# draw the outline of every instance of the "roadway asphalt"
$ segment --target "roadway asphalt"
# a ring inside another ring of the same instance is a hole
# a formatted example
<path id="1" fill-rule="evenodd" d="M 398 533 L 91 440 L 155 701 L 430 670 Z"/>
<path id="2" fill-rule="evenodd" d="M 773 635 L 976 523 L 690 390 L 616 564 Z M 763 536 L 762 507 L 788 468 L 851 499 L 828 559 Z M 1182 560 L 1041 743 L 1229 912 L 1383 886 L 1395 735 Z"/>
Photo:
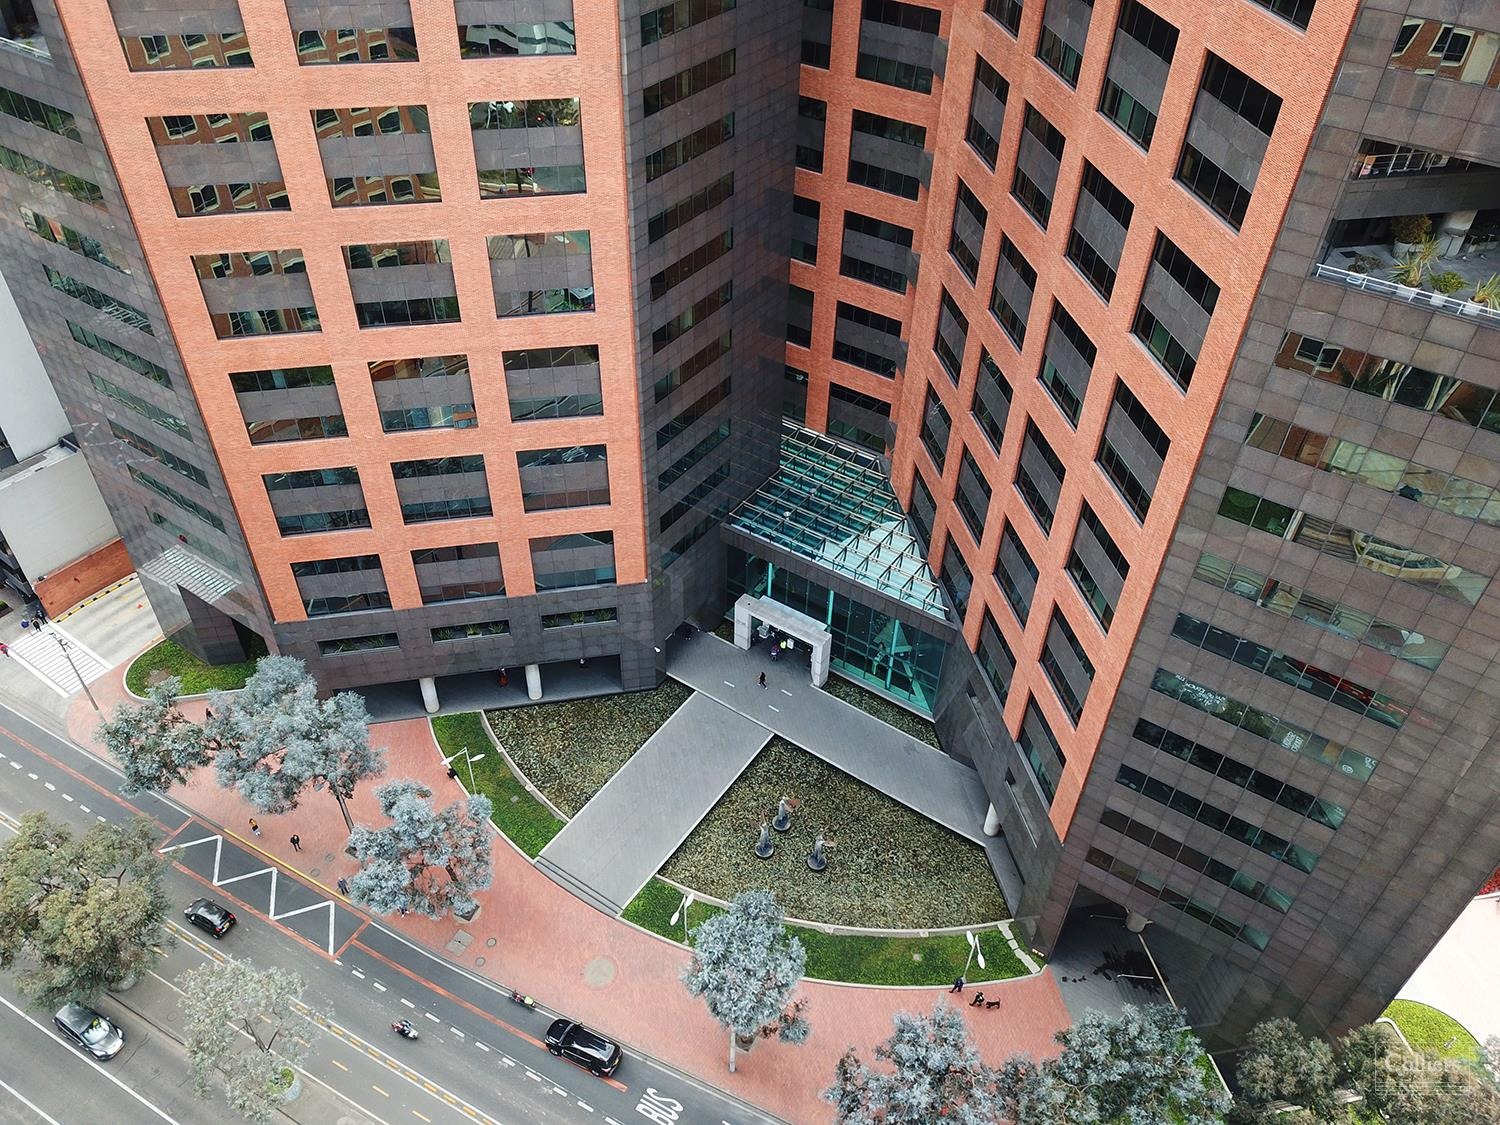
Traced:
<path id="1" fill-rule="evenodd" d="M 98 1006 L 126 1029 L 127 1048 L 116 1060 L 97 1065 L 51 1035 L 49 1013 L 24 1013 L 14 994 L 0 988 L 0 1024 L 4 1025 L 7 1061 L 0 1084 L 0 1122 L 89 1122 L 106 1105 L 110 1122 L 195 1122 L 220 1117 L 193 1094 L 182 1049 L 176 976 L 211 959 L 238 957 L 299 972 L 310 1008 L 327 1016 L 309 1045 L 303 1095 L 285 1107 L 288 1117 L 320 1125 L 473 1122 L 501 1125 L 653 1122 L 657 1125 L 764 1125 L 775 1120 L 630 1050 L 614 1079 L 602 1080 L 545 1051 L 540 1040 L 554 1014 L 512 1003 L 508 993 L 400 937 L 259 853 L 247 850 L 168 800 L 148 795 L 126 798 L 119 793 L 119 777 L 108 765 L 8 710 L 0 708 L 0 813 L 13 819 L 34 808 L 76 827 L 143 814 L 157 822 L 170 866 L 164 885 L 174 904 L 208 896 L 233 909 L 240 922 L 219 942 L 173 921 L 178 938 L 151 975 L 126 993 L 105 997 Z M 420 1040 L 407 1042 L 389 1029 L 403 1015 L 419 1026 Z"/>

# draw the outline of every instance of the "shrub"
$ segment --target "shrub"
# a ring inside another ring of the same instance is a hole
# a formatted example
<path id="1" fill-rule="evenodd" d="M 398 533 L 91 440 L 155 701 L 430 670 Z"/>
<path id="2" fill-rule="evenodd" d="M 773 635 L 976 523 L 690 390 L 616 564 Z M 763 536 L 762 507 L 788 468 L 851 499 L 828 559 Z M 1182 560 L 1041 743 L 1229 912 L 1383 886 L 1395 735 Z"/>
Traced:
<path id="1" fill-rule="evenodd" d="M 1434 289 L 1441 294 L 1450 294 L 1465 287 L 1467 283 L 1465 278 L 1457 272 L 1451 271 L 1429 275 L 1429 281 Z"/>
<path id="2" fill-rule="evenodd" d="M 1390 225 L 1393 241 L 1408 244 L 1420 243 L 1429 233 L 1432 226 L 1431 219 L 1426 215 L 1404 215 L 1391 218 Z"/>

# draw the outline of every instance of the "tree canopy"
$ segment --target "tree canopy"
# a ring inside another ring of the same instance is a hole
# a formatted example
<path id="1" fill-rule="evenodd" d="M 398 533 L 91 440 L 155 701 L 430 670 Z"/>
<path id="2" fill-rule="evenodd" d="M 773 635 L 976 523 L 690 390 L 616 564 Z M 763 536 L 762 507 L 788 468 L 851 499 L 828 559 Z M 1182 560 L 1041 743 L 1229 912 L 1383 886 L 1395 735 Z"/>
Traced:
<path id="1" fill-rule="evenodd" d="M 177 707 L 177 698 L 181 690 L 181 680 L 170 677 L 148 687 L 148 699 L 139 704 L 122 701 L 98 727 L 96 737 L 123 769 L 126 778 L 121 790 L 128 795 L 145 791 L 160 792 L 185 781 L 191 772 L 209 762 L 212 754 L 201 730 L 183 715 Z"/>
<path id="2" fill-rule="evenodd" d="M 1013 1056 L 999 1071 L 998 1088 L 1006 1116 L 1020 1125 L 1151 1125 L 1168 1120 L 1187 1125 L 1212 1125 L 1220 1121 L 1229 1101 L 1222 1088 L 1214 1089 L 1199 1062 L 1204 1048 L 1186 1025 L 1185 1013 L 1168 1005 L 1125 1006 L 1118 1017 L 1091 1010 L 1054 1037 L 1062 1049 L 1058 1057 L 1037 1062 L 1024 1055 Z"/>
<path id="3" fill-rule="evenodd" d="M 271 655 L 260 659 L 243 689 L 236 694 L 216 693 L 210 700 L 210 714 L 202 728 L 212 751 L 220 785 L 237 788 L 245 799 L 266 813 L 283 813 L 296 808 L 309 783 L 325 782 L 341 802 L 351 797 L 358 782 L 384 771 L 384 754 L 369 744 L 369 717 L 361 697 L 345 691 L 320 702 L 316 683 L 299 659 Z"/>
<path id="4" fill-rule="evenodd" d="M 930 1017 L 905 1013 L 895 1015 L 893 1036 L 875 1048 L 875 1059 L 890 1064 L 890 1069 L 876 1069 L 861 1061 L 852 1046 L 837 1063 L 834 1085 L 824 1092 L 824 1098 L 834 1104 L 836 1125 L 930 1125 L 938 1120 L 955 1125 L 993 1125 L 1003 1117 L 998 1087 L 999 1073 L 981 1061 L 962 1014 L 941 1001 Z"/>
<path id="5" fill-rule="evenodd" d="M 160 883 L 165 862 L 154 853 L 154 832 L 143 818 L 124 825 L 97 823 L 78 836 L 37 810 L 23 817 L 15 837 L 0 847 L 0 968 L 20 967 L 17 985 L 38 1007 L 54 1007 L 72 998 L 86 998 L 144 971 L 158 959 L 155 949 L 171 941 L 165 925 L 167 902 Z"/>
<path id="6" fill-rule="evenodd" d="M 186 1017 L 187 1049 L 197 1094 L 207 1098 L 216 1073 L 231 1106 L 254 1123 L 269 1122 L 276 1115 L 286 1068 L 299 1066 L 306 1054 L 305 1044 L 316 1031 L 309 1009 L 299 1001 L 305 985 L 297 974 L 278 969 L 258 970 L 249 961 L 231 960 L 190 970 L 181 977 L 181 1006 Z"/>
<path id="7" fill-rule="evenodd" d="M 431 805 L 432 791 L 411 778 L 386 782 L 375 791 L 382 812 L 391 822 L 379 828 L 356 827 L 349 838 L 361 868 L 349 882 L 351 899 L 379 913 L 395 913 L 402 909 L 436 919 L 448 913 L 471 914 L 477 907 L 474 894 L 492 885 L 491 801 L 483 795 L 472 795 L 438 810 Z"/>
<path id="8" fill-rule="evenodd" d="M 691 930 L 694 956 L 681 977 L 690 995 L 701 997 L 716 1020 L 734 1036 L 744 1037 L 777 1035 L 782 1041 L 795 1043 L 805 1041 L 809 1028 L 802 1015 L 803 1003 L 792 1001 L 792 994 L 804 973 L 806 957 L 801 941 L 787 933 L 782 913 L 771 891 L 759 890 L 739 893 L 724 912 L 714 915 Z"/>

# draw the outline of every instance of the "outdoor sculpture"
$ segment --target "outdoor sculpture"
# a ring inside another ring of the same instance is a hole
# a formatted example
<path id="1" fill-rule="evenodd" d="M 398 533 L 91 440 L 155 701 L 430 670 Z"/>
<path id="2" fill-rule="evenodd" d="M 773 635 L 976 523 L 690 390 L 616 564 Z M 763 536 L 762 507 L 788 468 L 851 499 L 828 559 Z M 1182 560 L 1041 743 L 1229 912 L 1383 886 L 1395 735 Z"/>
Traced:
<path id="1" fill-rule="evenodd" d="M 828 864 L 826 852 L 837 846 L 833 838 L 826 838 L 824 833 L 820 831 L 815 839 L 812 850 L 806 858 L 807 866 L 814 872 L 821 872 L 825 870 Z"/>
<path id="2" fill-rule="evenodd" d="M 775 853 L 775 846 L 772 841 L 770 820 L 764 817 L 760 824 L 759 838 L 755 848 L 755 854 L 762 859 L 768 859 Z"/>
<path id="3" fill-rule="evenodd" d="M 802 802 L 793 796 L 783 795 L 779 800 L 775 817 L 770 824 L 778 833 L 784 833 L 789 830 L 793 813 L 800 809 Z"/>

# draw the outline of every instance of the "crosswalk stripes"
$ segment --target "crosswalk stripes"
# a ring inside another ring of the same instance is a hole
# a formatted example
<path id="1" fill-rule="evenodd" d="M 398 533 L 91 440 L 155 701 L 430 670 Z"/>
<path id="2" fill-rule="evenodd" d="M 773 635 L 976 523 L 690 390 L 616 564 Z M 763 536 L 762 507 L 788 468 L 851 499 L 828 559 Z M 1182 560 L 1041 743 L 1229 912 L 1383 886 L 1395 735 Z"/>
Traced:
<path id="1" fill-rule="evenodd" d="M 70 696 L 106 673 L 110 667 L 103 659 L 59 626 L 50 623 L 40 632 L 27 631 L 9 645 L 10 655 L 61 695 Z"/>

